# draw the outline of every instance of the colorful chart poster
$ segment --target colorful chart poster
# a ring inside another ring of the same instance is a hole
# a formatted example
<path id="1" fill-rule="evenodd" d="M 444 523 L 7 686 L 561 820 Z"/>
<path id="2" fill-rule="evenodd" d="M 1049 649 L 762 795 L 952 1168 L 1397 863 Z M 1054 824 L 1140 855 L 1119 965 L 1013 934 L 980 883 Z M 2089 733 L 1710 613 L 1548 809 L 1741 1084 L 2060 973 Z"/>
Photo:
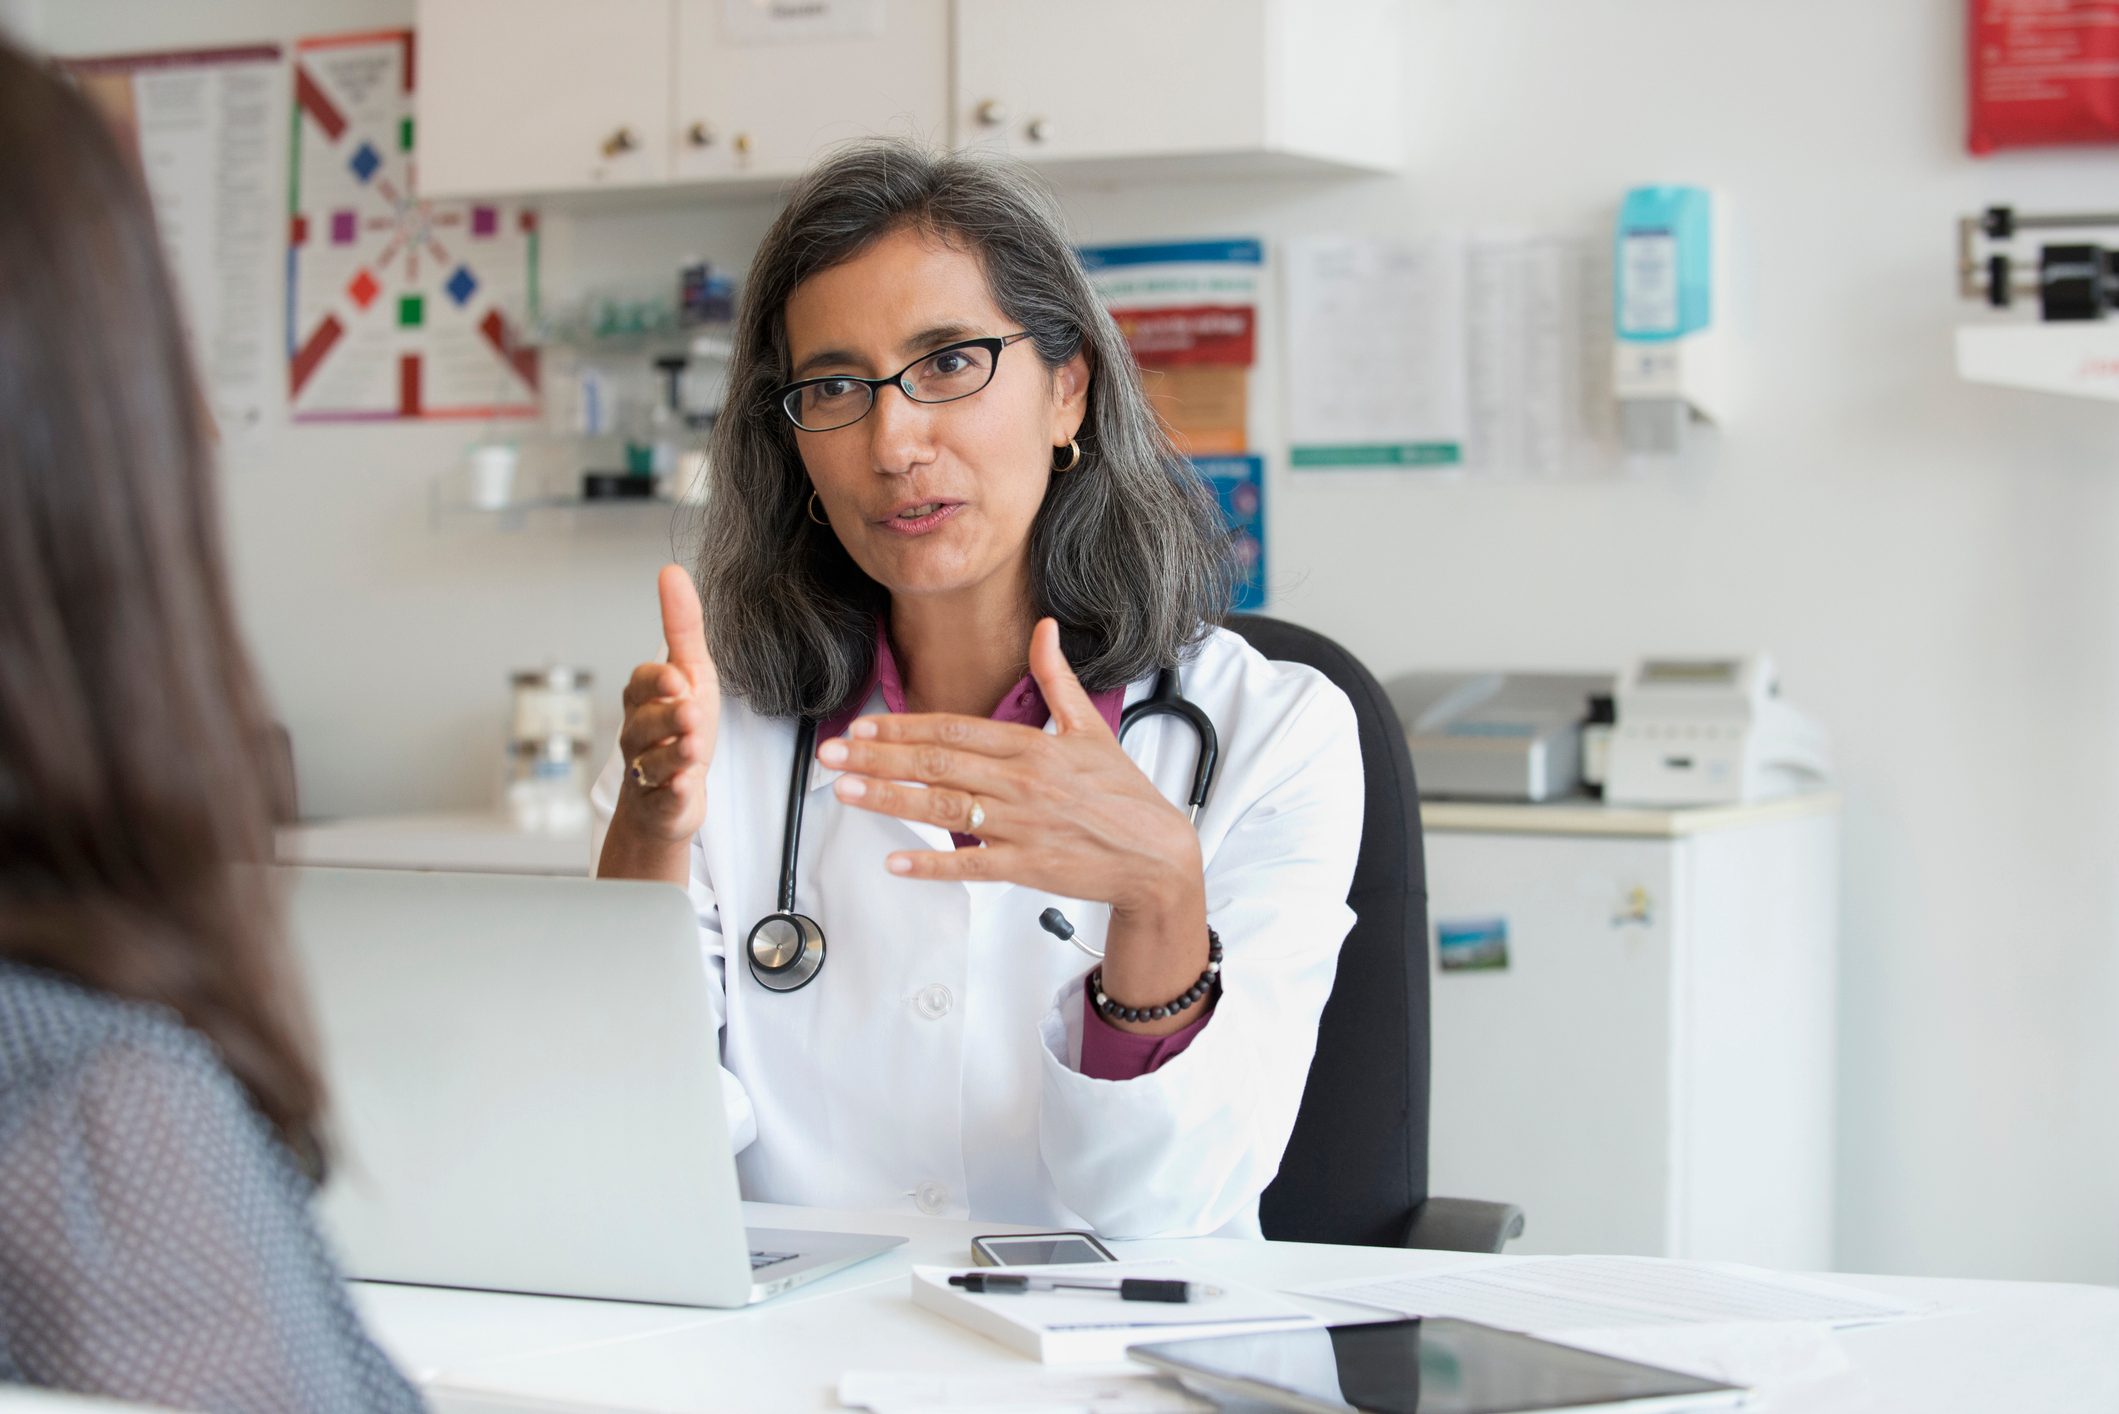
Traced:
<path id="1" fill-rule="evenodd" d="M 296 421 L 527 416 L 537 413 L 539 360 L 520 333 L 536 312 L 538 228 L 536 211 L 515 202 L 422 201 L 417 195 L 413 33 L 402 30 L 306 39 L 295 46 L 286 338 L 289 392 Z"/>
<path id="2" fill-rule="evenodd" d="M 258 430 L 277 400 L 274 330 L 277 299 L 275 126 L 284 110 L 284 70 L 278 46 L 260 45 L 240 48 L 143 53 L 64 60 L 62 66 L 106 116 L 135 156 L 149 190 L 161 245 L 179 295 L 196 362 L 217 429 L 222 437 L 241 438 Z"/>
<path id="3" fill-rule="evenodd" d="M 1090 278 L 1142 367 L 1147 394 L 1181 448 L 1194 457 L 1241 454 L 1249 449 L 1249 370 L 1255 362 L 1257 312 L 1264 271 L 1264 247 L 1256 238 L 1083 248 L 1079 253 Z"/>
<path id="4" fill-rule="evenodd" d="M 1259 456 L 1195 457 L 1194 466 L 1214 489 L 1224 517 L 1232 531 L 1234 548 L 1243 577 L 1234 600 L 1234 608 L 1241 612 L 1264 609 L 1267 598 L 1267 573 L 1264 462 Z"/>

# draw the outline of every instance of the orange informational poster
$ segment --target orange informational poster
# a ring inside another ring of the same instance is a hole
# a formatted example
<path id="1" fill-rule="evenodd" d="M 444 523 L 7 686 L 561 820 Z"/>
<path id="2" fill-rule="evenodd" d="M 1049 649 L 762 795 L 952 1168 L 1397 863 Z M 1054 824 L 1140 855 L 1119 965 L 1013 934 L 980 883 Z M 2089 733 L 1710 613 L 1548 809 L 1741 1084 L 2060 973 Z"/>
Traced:
<path id="1" fill-rule="evenodd" d="M 1256 356 L 1257 320 L 1264 275 L 1264 244 L 1252 238 L 1084 248 L 1079 252 L 1085 269 L 1140 365 L 1147 395 L 1178 446 L 1216 493 L 1243 576 L 1234 603 L 1239 610 L 1258 610 L 1267 604 L 1264 462 L 1250 454 L 1248 381 Z"/>
<path id="2" fill-rule="evenodd" d="M 1082 249 L 1083 263 L 1143 371 L 1148 394 L 1182 450 L 1191 456 L 1229 456 L 1248 450 L 1248 376 L 1256 357 L 1256 318 L 1263 272 L 1263 245 L 1255 239 L 1180 241 Z"/>
<path id="3" fill-rule="evenodd" d="M 1968 0 L 1968 149 L 1982 155 L 2007 147 L 2119 142 L 2119 0 Z"/>
<path id="4" fill-rule="evenodd" d="M 1171 431 L 1181 450 L 1191 457 L 1241 454 L 1248 447 L 1247 420 L 1248 370 L 1240 367 L 1183 366 L 1143 369 L 1144 384 L 1152 405 Z"/>

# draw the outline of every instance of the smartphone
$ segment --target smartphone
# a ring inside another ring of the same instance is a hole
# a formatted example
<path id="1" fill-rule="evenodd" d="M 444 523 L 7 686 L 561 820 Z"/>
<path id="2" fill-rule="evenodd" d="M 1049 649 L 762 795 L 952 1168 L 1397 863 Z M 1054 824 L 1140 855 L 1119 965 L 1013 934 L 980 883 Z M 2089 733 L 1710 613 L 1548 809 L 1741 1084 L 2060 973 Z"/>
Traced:
<path id="1" fill-rule="evenodd" d="M 1059 1231 L 1040 1233 L 979 1236 L 973 1238 L 971 1246 L 975 1265 L 1001 1267 L 1077 1263 L 1114 1262 L 1118 1258 L 1092 1234 L 1084 1231 Z"/>

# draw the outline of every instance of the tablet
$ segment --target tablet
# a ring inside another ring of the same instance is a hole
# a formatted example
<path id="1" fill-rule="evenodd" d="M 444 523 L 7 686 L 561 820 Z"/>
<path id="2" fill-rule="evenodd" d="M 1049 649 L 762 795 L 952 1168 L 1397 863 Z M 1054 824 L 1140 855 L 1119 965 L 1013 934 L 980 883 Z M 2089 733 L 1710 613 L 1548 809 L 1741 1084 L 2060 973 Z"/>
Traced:
<path id="1" fill-rule="evenodd" d="M 1128 1355 L 1211 1393 L 1240 1395 L 1279 1408 L 1337 1414 L 1527 1414 L 1531 1411 L 1620 1411 L 1624 1414 L 1742 1408 L 1747 1394 L 1742 1389 L 1458 1319 L 1424 1318 L 1250 1335 L 1220 1336 L 1132 1347 Z"/>

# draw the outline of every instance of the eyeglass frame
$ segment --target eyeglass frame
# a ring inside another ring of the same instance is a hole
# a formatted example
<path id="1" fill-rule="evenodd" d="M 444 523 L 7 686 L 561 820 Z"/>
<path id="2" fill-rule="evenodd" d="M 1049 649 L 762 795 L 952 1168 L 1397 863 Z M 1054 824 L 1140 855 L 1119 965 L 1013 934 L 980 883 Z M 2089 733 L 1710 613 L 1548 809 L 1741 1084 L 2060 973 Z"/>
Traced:
<path id="1" fill-rule="evenodd" d="M 973 396 L 989 385 L 997 374 L 1000 352 L 1009 345 L 1032 336 L 1032 331 L 1021 331 L 1007 336 L 985 336 L 957 341 L 918 356 L 893 375 L 879 378 L 865 378 L 847 374 L 822 375 L 789 383 L 773 392 L 773 402 L 796 430 L 814 433 L 833 431 L 856 425 L 874 411 L 881 388 L 894 385 L 911 401 L 926 406 L 937 406 Z M 930 400 L 918 397 L 903 381 L 913 369 L 930 360 L 952 351 L 972 347 L 990 349 L 993 362 L 986 381 L 977 388 L 944 399 Z M 788 398 L 804 388 L 827 382 L 861 383 L 869 390 L 868 403 L 861 413 L 849 421 L 826 428 L 809 428 L 800 423 L 788 405 Z"/>

